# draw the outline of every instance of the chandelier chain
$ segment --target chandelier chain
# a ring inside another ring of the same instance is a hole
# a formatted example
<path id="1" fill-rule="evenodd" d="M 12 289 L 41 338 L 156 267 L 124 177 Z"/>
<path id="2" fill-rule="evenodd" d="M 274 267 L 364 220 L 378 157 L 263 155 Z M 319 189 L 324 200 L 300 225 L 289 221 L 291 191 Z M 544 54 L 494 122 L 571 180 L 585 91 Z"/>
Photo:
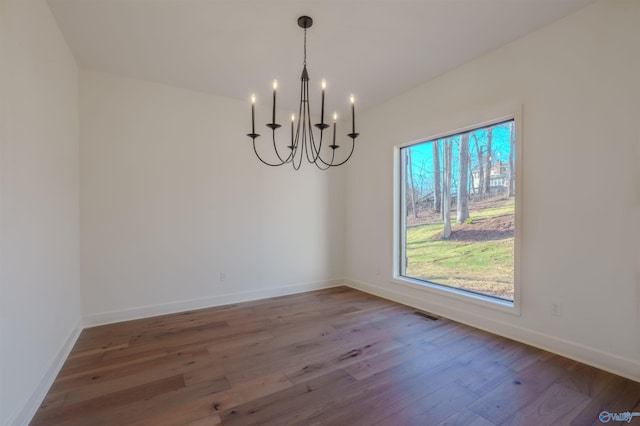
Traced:
<path id="1" fill-rule="evenodd" d="M 307 60 L 307 30 L 308 29 L 304 28 L 304 55 L 303 64 L 306 68 Z"/>

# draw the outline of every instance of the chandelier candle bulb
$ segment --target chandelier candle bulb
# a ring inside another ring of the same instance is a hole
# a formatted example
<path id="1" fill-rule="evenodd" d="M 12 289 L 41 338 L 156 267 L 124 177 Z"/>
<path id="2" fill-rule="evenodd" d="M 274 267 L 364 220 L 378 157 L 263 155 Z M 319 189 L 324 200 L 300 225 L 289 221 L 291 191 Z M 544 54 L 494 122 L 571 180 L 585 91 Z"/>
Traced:
<path id="1" fill-rule="evenodd" d="M 352 133 L 355 134 L 355 98 L 353 94 L 350 97 L 351 104 L 352 120 Z"/>
<path id="2" fill-rule="evenodd" d="M 256 99 L 255 95 L 252 95 L 251 100 L 252 104 L 251 109 L 252 107 L 252 134 L 255 134 L 255 103 Z"/>
<path id="3" fill-rule="evenodd" d="M 333 118 L 333 143 L 335 146 L 336 132 L 336 127 L 337 117 L 337 113 L 334 113 Z"/>
<path id="4" fill-rule="evenodd" d="M 321 98 L 321 124 L 324 124 L 324 119 L 325 101 L 325 97 L 326 81 L 324 78 L 321 82 L 322 93 Z"/>
<path id="5" fill-rule="evenodd" d="M 277 80 L 274 80 L 273 83 L 273 103 L 272 120 L 272 124 L 275 124 L 276 122 L 276 92 L 278 84 Z"/>
<path id="6" fill-rule="evenodd" d="M 292 145 L 293 147 L 294 137 L 294 128 L 295 116 L 293 113 L 291 116 L 291 135 Z"/>

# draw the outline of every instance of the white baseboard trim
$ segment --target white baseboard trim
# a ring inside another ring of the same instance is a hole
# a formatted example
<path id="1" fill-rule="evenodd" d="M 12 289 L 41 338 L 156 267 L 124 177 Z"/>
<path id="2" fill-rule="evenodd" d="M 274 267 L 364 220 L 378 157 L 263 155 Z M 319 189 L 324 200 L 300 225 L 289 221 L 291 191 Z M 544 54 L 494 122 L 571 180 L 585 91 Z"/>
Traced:
<path id="1" fill-rule="evenodd" d="M 344 279 L 333 279 L 332 280 L 304 283 L 273 288 L 252 290 L 248 291 L 224 294 L 211 297 L 174 302 L 163 304 L 142 306 L 137 308 L 84 315 L 83 321 L 86 328 L 126 321 L 199 309 L 207 308 L 286 295 L 299 293 L 344 285 Z"/>
<path id="2" fill-rule="evenodd" d="M 506 323 L 422 299 L 415 298 L 391 288 L 386 288 L 350 279 L 345 279 L 344 284 L 355 289 L 422 310 L 428 311 L 433 313 L 470 326 L 517 341 L 566 357 L 629 379 L 640 382 L 640 362 L 629 358 L 623 357 L 548 334 Z"/>
<path id="3" fill-rule="evenodd" d="M 41 404 L 76 342 L 83 328 L 81 322 L 78 322 L 70 332 L 59 351 L 51 362 L 49 367 L 41 379 L 38 385 L 22 407 L 17 410 L 14 415 L 9 418 L 8 425 L 20 426 L 29 424 Z"/>

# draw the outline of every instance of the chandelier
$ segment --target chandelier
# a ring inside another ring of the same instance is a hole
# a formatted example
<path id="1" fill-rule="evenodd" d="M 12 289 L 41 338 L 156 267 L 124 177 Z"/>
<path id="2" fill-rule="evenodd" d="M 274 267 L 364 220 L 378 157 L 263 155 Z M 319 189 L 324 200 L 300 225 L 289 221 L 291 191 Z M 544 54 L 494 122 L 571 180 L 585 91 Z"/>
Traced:
<path id="1" fill-rule="evenodd" d="M 355 98 L 351 94 L 351 133 L 346 135 L 352 140 L 348 155 L 335 155 L 340 147 L 336 142 L 337 113 L 333 114 L 332 144 L 323 146 L 324 131 L 331 126 L 325 122 L 325 98 L 326 80 L 321 80 L 321 107 L 320 122 L 313 126 L 319 130 L 319 137 L 314 134 L 311 121 L 309 94 L 309 77 L 306 65 L 306 37 L 307 29 L 312 26 L 313 20 L 307 16 L 300 16 L 297 23 L 304 31 L 304 57 L 301 78 L 300 98 L 298 115 L 291 114 L 291 138 L 290 145 L 283 146 L 276 142 L 276 130 L 282 126 L 276 123 L 276 95 L 278 83 L 274 79 L 273 88 L 272 121 L 265 125 L 271 129 L 273 146 L 271 150 L 275 153 L 273 162 L 268 160 L 261 156 L 256 145 L 256 140 L 260 135 L 255 132 L 255 95 L 252 95 L 251 115 L 252 127 L 251 133 L 247 134 L 252 140 L 254 152 L 260 161 L 269 166 L 280 166 L 288 163 L 292 164 L 294 169 L 299 170 L 304 158 L 322 170 L 341 165 L 347 162 L 352 156 L 355 146 L 355 140 L 359 135 L 355 129 Z"/>

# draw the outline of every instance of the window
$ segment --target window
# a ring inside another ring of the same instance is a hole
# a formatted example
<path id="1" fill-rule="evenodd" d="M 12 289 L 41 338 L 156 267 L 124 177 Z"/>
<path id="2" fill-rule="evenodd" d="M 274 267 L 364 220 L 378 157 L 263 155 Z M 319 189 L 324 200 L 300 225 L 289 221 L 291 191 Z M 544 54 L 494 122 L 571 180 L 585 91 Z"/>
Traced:
<path id="1" fill-rule="evenodd" d="M 460 295 L 513 307 L 515 298 L 516 206 L 516 121 L 512 118 L 406 146 L 399 149 L 399 217 L 397 279 Z"/>

